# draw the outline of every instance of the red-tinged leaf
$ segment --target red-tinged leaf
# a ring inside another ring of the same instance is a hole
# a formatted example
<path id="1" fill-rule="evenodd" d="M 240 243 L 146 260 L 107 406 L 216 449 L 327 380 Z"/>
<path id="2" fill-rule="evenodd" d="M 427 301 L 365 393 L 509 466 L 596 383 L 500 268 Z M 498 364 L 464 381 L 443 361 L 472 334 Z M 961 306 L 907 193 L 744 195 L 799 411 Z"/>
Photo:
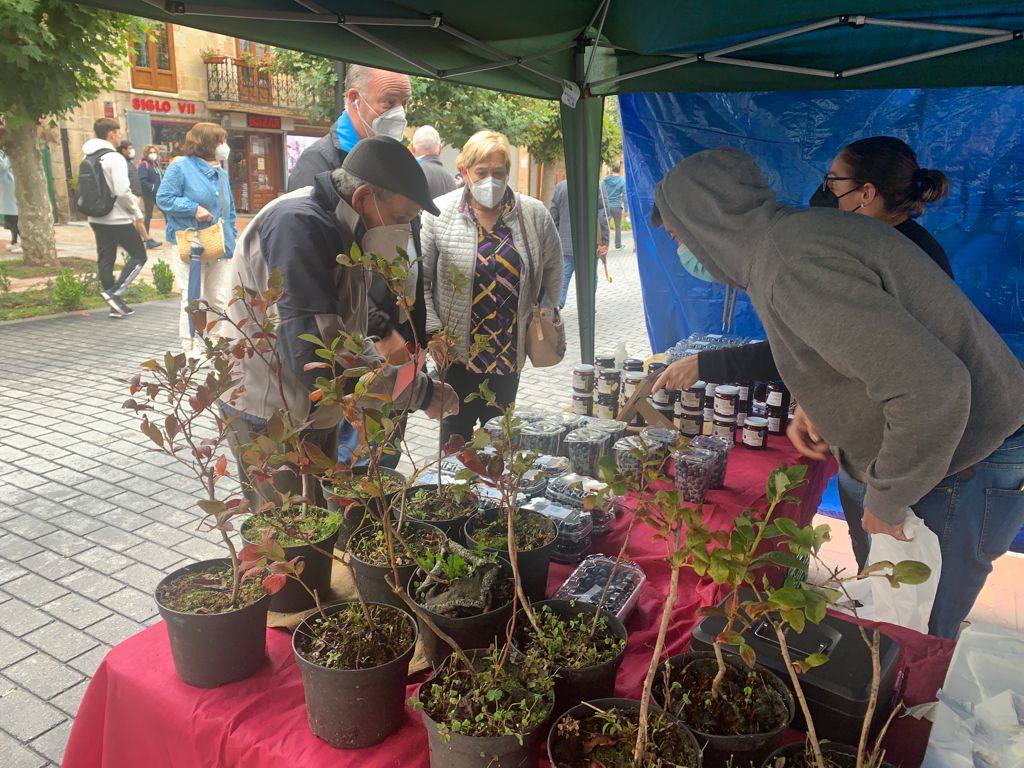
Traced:
<path id="1" fill-rule="evenodd" d="M 225 508 L 224 502 L 217 500 L 207 500 L 205 499 L 198 502 L 198 506 L 208 515 L 215 517 L 222 512 Z"/>
<path id="2" fill-rule="evenodd" d="M 467 442 L 461 434 L 452 434 L 443 449 L 446 455 L 452 455 L 461 451 Z"/>
<path id="3" fill-rule="evenodd" d="M 398 367 L 395 378 L 395 383 L 391 395 L 392 401 L 397 401 L 414 380 L 419 370 L 414 361 L 410 361 Z"/>
<path id="4" fill-rule="evenodd" d="M 283 589 L 287 582 L 287 576 L 283 574 L 273 574 L 263 579 L 262 583 L 264 591 L 268 594 L 273 595 Z"/>
<path id="5" fill-rule="evenodd" d="M 323 362 L 311 362 L 307 363 L 303 366 L 303 370 L 307 372 L 309 371 L 321 369 L 331 369 L 332 367 L 329 363 Z"/>
<path id="6" fill-rule="evenodd" d="M 312 391 L 309 395 L 309 399 L 311 403 L 316 403 L 320 401 L 323 397 L 323 390 L 317 389 Z"/>
<path id="7" fill-rule="evenodd" d="M 239 558 L 244 562 L 250 562 L 259 559 L 263 557 L 262 549 L 259 545 L 253 544 L 248 544 L 241 549 L 239 553 Z"/>
<path id="8" fill-rule="evenodd" d="M 136 394 L 141 388 L 141 374 L 135 374 L 131 379 L 129 388 L 132 395 Z"/>
<path id="9" fill-rule="evenodd" d="M 165 419 L 164 428 L 169 441 L 173 441 L 174 437 L 180 432 L 180 426 L 178 420 L 174 414 L 168 414 Z"/>
<path id="10" fill-rule="evenodd" d="M 739 649 L 740 655 L 742 659 L 747 666 L 752 669 L 755 667 L 756 661 L 756 654 L 753 648 L 747 644 L 742 644 Z"/>
<path id="11" fill-rule="evenodd" d="M 275 412 L 267 422 L 267 435 L 276 443 L 280 443 L 284 437 L 285 429 L 284 422 L 280 414 Z"/>
<path id="12" fill-rule="evenodd" d="M 484 475 L 488 474 L 487 468 L 478 455 L 470 451 L 462 451 L 458 454 L 458 458 L 466 468 L 478 474 Z"/>
<path id="13" fill-rule="evenodd" d="M 228 463 L 226 454 L 222 454 L 218 458 L 215 464 L 215 471 L 216 477 L 224 477 L 228 475 Z M 232 500 L 235 502 L 234 506 L 237 506 L 240 500 Z M 227 506 L 231 506 L 230 501 Z"/>

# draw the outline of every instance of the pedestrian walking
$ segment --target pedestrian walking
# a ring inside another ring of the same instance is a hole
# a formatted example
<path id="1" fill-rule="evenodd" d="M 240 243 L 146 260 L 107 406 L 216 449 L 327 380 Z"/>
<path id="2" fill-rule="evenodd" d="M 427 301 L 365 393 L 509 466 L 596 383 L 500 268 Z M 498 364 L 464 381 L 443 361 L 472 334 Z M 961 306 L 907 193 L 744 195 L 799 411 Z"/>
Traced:
<path id="1" fill-rule="evenodd" d="M 411 148 L 426 176 L 431 197 L 435 199 L 455 189 L 455 183 L 454 179 L 444 166 L 440 158 L 442 147 L 442 142 L 438 132 L 433 126 L 426 125 L 417 129 L 413 135 L 411 143 Z"/>
<path id="2" fill-rule="evenodd" d="M 601 184 L 601 191 L 610 217 L 615 229 L 615 247 L 618 251 L 622 248 L 622 218 L 626 209 L 625 198 L 625 183 L 621 173 L 621 163 L 616 163 L 611 166 L 611 171 L 606 175 Z"/>
<path id="3" fill-rule="evenodd" d="M 4 151 L 0 148 L 0 215 L 3 219 L 4 226 L 11 232 L 11 242 L 8 253 L 22 253 L 22 247 L 18 242 L 19 238 L 18 217 L 18 208 L 15 193 L 15 182 L 10 160 Z"/>
<path id="4" fill-rule="evenodd" d="M 118 147 L 118 151 L 126 159 L 129 178 L 129 184 L 132 194 L 142 198 L 143 190 L 139 169 L 135 162 L 136 151 L 130 141 L 122 140 Z M 148 221 L 142 220 L 136 220 L 135 225 L 147 248 L 152 249 L 159 247 L 162 243 L 150 237 Z"/>
<path id="5" fill-rule="evenodd" d="M 195 124 L 185 137 L 185 157 L 169 166 L 159 186 L 155 200 L 166 216 L 166 240 L 177 245 L 179 258 L 172 259 L 181 294 L 181 313 L 179 319 L 179 333 L 183 350 L 188 354 L 194 351 L 193 340 L 195 333 L 188 310 L 191 303 L 201 299 L 219 310 L 225 306 L 231 259 L 237 235 L 235 205 L 225 164 L 230 152 L 226 131 L 217 123 L 201 122 Z"/>
<path id="6" fill-rule="evenodd" d="M 563 267 L 562 289 L 560 297 L 559 308 L 564 308 L 568 295 L 569 284 L 574 272 L 574 249 L 572 239 L 570 210 L 567 183 L 564 179 L 556 185 L 550 207 L 550 212 L 558 231 L 562 249 Z M 604 263 L 607 255 L 609 238 L 609 223 L 603 197 L 598 194 L 598 220 L 597 257 Z M 595 287 L 597 282 L 597 273 L 595 269 Z"/>
<path id="7" fill-rule="evenodd" d="M 124 300 L 123 294 L 140 273 L 147 260 L 145 243 L 135 223 L 141 224 L 143 216 L 130 187 L 128 160 L 115 149 L 123 141 L 119 122 L 110 118 L 100 118 L 94 124 L 95 137 L 86 141 L 83 147 L 84 158 L 79 168 L 77 208 L 86 214 L 96 239 L 98 263 L 97 270 L 102 289 L 100 294 L 110 307 L 109 318 L 118 319 L 131 315 L 133 311 Z M 112 276 L 119 246 L 128 252 L 128 259 L 117 280 Z"/>

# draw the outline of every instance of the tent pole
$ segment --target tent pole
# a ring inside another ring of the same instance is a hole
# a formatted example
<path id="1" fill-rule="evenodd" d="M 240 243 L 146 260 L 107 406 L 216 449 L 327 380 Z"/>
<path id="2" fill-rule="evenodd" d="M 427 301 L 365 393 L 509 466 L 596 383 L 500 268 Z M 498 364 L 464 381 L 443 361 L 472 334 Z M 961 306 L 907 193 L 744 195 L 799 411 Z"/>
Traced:
<path id="1" fill-rule="evenodd" d="M 465 74 L 469 74 L 517 65 L 530 61 L 543 58 L 556 53 L 575 47 L 576 43 L 572 42 L 544 51 L 526 56 L 506 58 L 500 61 L 490 62 L 449 69 L 439 70 L 445 78 Z"/>
<path id="2" fill-rule="evenodd" d="M 836 74 L 841 77 L 847 78 L 880 70 L 957 53 L 970 50 L 1020 39 L 1013 31 L 997 36 L 990 36 L 974 41 L 913 55 L 861 67 L 841 71 Z"/>
<path id="3" fill-rule="evenodd" d="M 601 38 L 608 10 L 610 6 L 610 0 L 602 0 L 598 10 L 600 13 L 600 20 L 595 39 L 595 44 L 592 48 L 589 56 L 581 83 L 585 86 L 589 81 L 591 69 L 595 59 L 598 48 L 596 42 Z"/>

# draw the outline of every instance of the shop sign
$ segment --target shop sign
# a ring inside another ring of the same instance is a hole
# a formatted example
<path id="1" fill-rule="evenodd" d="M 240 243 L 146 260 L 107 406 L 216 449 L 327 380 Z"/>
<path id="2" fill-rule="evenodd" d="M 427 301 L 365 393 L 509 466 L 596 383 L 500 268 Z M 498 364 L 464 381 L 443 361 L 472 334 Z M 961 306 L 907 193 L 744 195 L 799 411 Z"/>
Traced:
<path id="1" fill-rule="evenodd" d="M 132 109 L 139 111 L 145 111 L 160 114 L 167 114 L 174 113 L 180 115 L 196 115 L 196 104 L 188 102 L 164 100 L 160 99 L 141 97 L 133 97 L 132 102 Z"/>
<path id="2" fill-rule="evenodd" d="M 282 126 L 282 119 L 278 116 L 269 116 L 253 114 L 248 114 L 248 128 L 281 130 Z"/>

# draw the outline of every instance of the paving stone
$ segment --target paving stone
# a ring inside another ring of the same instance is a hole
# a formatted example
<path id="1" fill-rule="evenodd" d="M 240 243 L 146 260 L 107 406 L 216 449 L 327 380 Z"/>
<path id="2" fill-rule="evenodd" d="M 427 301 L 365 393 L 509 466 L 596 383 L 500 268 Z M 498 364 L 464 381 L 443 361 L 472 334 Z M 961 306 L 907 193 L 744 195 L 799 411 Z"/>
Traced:
<path id="1" fill-rule="evenodd" d="M 142 543 L 142 539 L 128 532 L 113 526 L 108 525 L 85 535 L 88 539 L 104 546 L 108 547 L 114 551 L 123 553 L 130 548 Z"/>
<path id="2" fill-rule="evenodd" d="M 109 498 L 111 504 L 117 507 L 138 512 L 144 512 L 160 505 L 161 502 L 157 499 L 150 498 L 130 491 L 127 491 Z"/>
<path id="3" fill-rule="evenodd" d="M 63 455 L 57 457 L 53 457 L 58 464 L 73 470 L 84 473 L 88 470 L 101 466 L 99 463 L 90 458 L 74 454 L 68 453 L 59 448 L 52 446 L 45 446 L 52 451 L 60 451 Z M 36 450 L 37 454 L 40 451 Z"/>
<path id="4" fill-rule="evenodd" d="M 60 583 L 74 593 L 82 595 L 93 600 L 97 600 L 121 589 L 124 585 L 120 582 L 104 574 L 99 573 L 91 568 L 82 568 L 81 570 L 60 580 Z"/>
<path id="5" fill-rule="evenodd" d="M 3 537 L 0 541 L 0 547 L 6 556 L 15 561 L 19 562 L 43 551 L 41 546 L 20 536 L 16 536 L 13 533 Z M 27 531 L 26 526 L 21 525 L 18 530 Z M 35 522 L 30 518 L 26 518 L 29 524 Z"/>
<path id="6" fill-rule="evenodd" d="M 66 513 L 70 508 L 66 502 L 54 501 L 44 497 L 34 497 L 33 499 L 23 502 L 18 505 L 19 510 L 23 513 L 29 514 L 42 520 L 49 521 L 53 518 Z"/>
<path id="7" fill-rule="evenodd" d="M 73 559 L 96 570 L 112 572 L 122 569 L 132 564 L 131 559 L 100 546 L 96 546 L 75 555 Z"/>
<path id="8" fill-rule="evenodd" d="M 49 765 L 49 761 L 31 751 L 21 744 L 13 737 L 0 730 L 0 764 L 6 768 L 40 768 Z"/>
<path id="9" fill-rule="evenodd" d="M 145 592 L 154 592 L 160 581 L 165 577 L 166 573 L 144 564 L 134 563 L 126 568 L 114 574 L 114 578 L 128 585 Z"/>
<path id="10" fill-rule="evenodd" d="M 22 566 L 36 573 L 43 574 L 48 578 L 56 580 L 64 576 L 69 575 L 83 566 L 66 557 L 49 551 L 42 551 L 19 562 Z"/>
<path id="11" fill-rule="evenodd" d="M 14 462 L 19 469 L 41 475 L 61 469 L 59 465 L 47 459 L 27 453 L 22 457 Z"/>
<path id="12" fill-rule="evenodd" d="M 116 484 L 133 477 L 130 473 L 112 466 L 107 465 L 87 472 L 89 474 L 108 483 L 112 483 Z"/>
<path id="13" fill-rule="evenodd" d="M 3 589 L 12 595 L 20 598 L 31 605 L 40 606 L 65 594 L 68 590 L 49 579 L 34 573 L 28 573 L 23 576 L 4 585 Z"/>
<path id="14" fill-rule="evenodd" d="M 145 593 L 137 589 L 126 587 L 120 591 L 102 598 L 100 602 L 104 605 L 138 622 L 145 622 L 158 613 L 158 609 L 153 593 Z"/>
<path id="15" fill-rule="evenodd" d="M 116 507 L 100 514 L 99 518 L 108 524 L 129 532 L 133 532 L 149 524 L 149 518 L 141 513 L 131 510 Z"/>
<path id="16" fill-rule="evenodd" d="M 0 557 L 0 585 L 27 574 L 26 570 L 17 564 Z"/>
<path id="17" fill-rule="evenodd" d="M 44 610 L 49 614 L 78 629 L 83 629 L 110 615 L 110 611 L 81 595 L 69 593 L 45 605 Z"/>
<path id="18" fill-rule="evenodd" d="M 52 621 L 52 617 L 32 606 L 13 597 L 0 605 L 0 627 L 17 636 L 21 636 Z"/>
<path id="19" fill-rule="evenodd" d="M 62 762 L 72 724 L 72 720 L 66 720 L 49 731 L 33 740 L 30 744 L 32 748 L 41 753 L 58 765 Z"/>
<path id="20" fill-rule="evenodd" d="M 182 559 L 181 554 L 166 545 L 146 541 L 126 551 L 125 554 L 140 562 L 164 572 L 171 566 Z"/>
<path id="21" fill-rule="evenodd" d="M 23 514 L 4 523 L 4 529 L 9 532 L 14 533 L 25 539 L 33 540 L 57 529 L 52 524 L 30 515 Z"/>
<path id="22" fill-rule="evenodd" d="M 101 644 L 73 659 L 68 663 L 75 669 L 88 677 L 92 676 L 111 648 L 105 644 Z"/>
<path id="23" fill-rule="evenodd" d="M 46 483 L 34 487 L 33 491 L 40 495 L 55 501 L 64 501 L 79 495 L 80 491 L 65 485 L 58 483 L 47 481 Z"/>
<path id="24" fill-rule="evenodd" d="M 61 661 L 69 661 L 96 646 L 96 639 L 75 628 L 60 621 L 55 621 L 26 635 L 23 639 Z"/>
<path id="25" fill-rule="evenodd" d="M 53 519 L 53 524 L 61 529 L 72 533 L 80 537 L 103 526 L 103 522 L 89 515 L 77 511 L 73 511 L 63 515 L 58 518 Z"/>
<path id="26" fill-rule="evenodd" d="M 12 635 L 0 630 L 0 668 L 6 667 L 32 654 L 33 648 Z"/>
<path id="27" fill-rule="evenodd" d="M 88 687 L 89 679 L 84 679 L 80 682 L 49 700 L 51 704 L 58 707 L 69 716 L 74 717 L 77 713 L 81 701 Z"/>
<path id="28" fill-rule="evenodd" d="M 96 517 L 114 508 L 113 504 L 103 498 L 99 498 L 95 496 L 83 493 L 83 494 L 73 499 L 66 501 L 65 504 L 70 510 Z"/>
<path id="29" fill-rule="evenodd" d="M 114 614 L 88 628 L 88 632 L 94 637 L 106 644 L 111 646 L 119 643 L 143 629 L 141 624 L 118 615 Z"/>
<path id="30" fill-rule="evenodd" d="M 149 542 L 153 542 L 158 545 L 164 547 L 169 547 L 182 542 L 190 538 L 190 535 L 185 533 L 178 529 L 160 522 L 152 522 L 144 527 L 134 531 L 134 533 Z"/>
<path id="31" fill-rule="evenodd" d="M 69 557 L 88 548 L 92 545 L 81 536 L 66 530 L 58 529 L 38 539 L 38 543 L 50 550 L 64 556 Z"/>
<path id="32" fill-rule="evenodd" d="M 43 702 L 28 692 L 16 686 L 13 682 L 4 680 L 0 684 L 0 722 L 8 733 L 26 743 L 44 733 L 66 719 L 65 715 L 58 709 Z M 38 764 L 43 765 L 45 760 Z"/>
<path id="33" fill-rule="evenodd" d="M 14 682 L 43 699 L 47 700 L 69 688 L 82 680 L 83 676 L 74 670 L 42 653 L 38 652 L 4 669 L 4 674 Z"/>

